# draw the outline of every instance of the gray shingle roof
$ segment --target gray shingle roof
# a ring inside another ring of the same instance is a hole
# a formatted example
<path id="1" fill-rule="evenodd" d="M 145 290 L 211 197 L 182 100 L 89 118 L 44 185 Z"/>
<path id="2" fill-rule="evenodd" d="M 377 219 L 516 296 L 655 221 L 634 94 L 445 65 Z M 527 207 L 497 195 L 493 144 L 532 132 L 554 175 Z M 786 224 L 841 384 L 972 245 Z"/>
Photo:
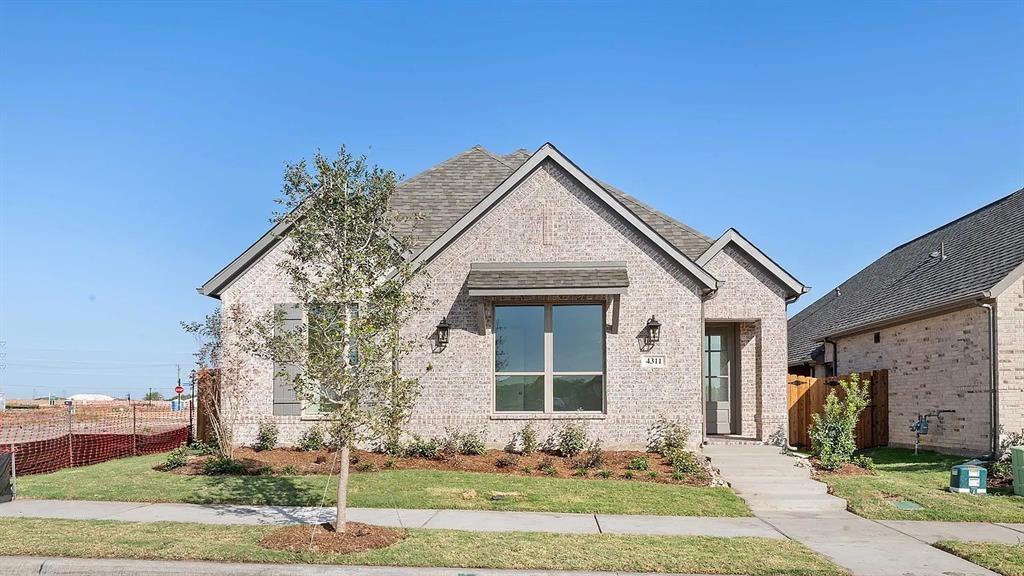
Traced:
<path id="1" fill-rule="evenodd" d="M 471 290 L 519 290 L 573 288 L 585 289 L 604 288 L 628 288 L 629 282 L 625 262 L 605 263 L 539 263 L 509 263 L 505 264 L 491 263 L 473 263 L 465 285 Z"/>
<path id="2" fill-rule="evenodd" d="M 510 175 L 533 156 L 527 149 L 520 149 L 509 154 L 498 155 L 480 146 L 475 146 L 398 184 L 392 197 L 392 207 L 401 218 L 396 225 L 396 235 L 410 239 L 413 253 L 419 253 L 448 230 L 500 185 Z M 606 184 L 602 184 L 610 195 L 649 226 L 668 243 L 693 261 L 711 245 L 711 240 L 700 233 Z M 199 288 L 200 293 L 218 298 L 221 290 L 250 265 L 274 246 L 287 229 L 287 223 L 279 223 Z"/>
<path id="3" fill-rule="evenodd" d="M 531 156 L 525 148 L 506 155 L 498 155 L 480 146 L 475 146 L 399 184 L 392 198 L 393 209 L 405 218 L 396 229 L 397 234 L 410 238 L 414 252 L 419 251 L 447 230 Z M 692 259 L 698 258 L 711 244 L 712 240 L 706 236 L 606 183 L 599 182 L 605 189 L 682 253 Z"/>
<path id="4" fill-rule="evenodd" d="M 1024 188 L 900 246 L 883 256 L 839 286 L 825 295 L 789 320 L 789 360 L 791 365 L 808 361 L 821 345 L 817 343 L 824 337 L 875 325 L 906 316 L 981 297 L 1024 262 Z M 940 251 L 944 242 L 947 259 L 931 257 L 931 253 Z"/>

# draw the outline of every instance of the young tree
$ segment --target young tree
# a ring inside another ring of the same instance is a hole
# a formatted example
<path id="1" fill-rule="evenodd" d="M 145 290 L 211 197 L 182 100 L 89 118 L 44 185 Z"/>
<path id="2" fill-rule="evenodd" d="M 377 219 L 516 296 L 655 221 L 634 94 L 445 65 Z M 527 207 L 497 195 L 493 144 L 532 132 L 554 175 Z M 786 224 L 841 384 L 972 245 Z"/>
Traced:
<path id="1" fill-rule="evenodd" d="M 294 328 L 286 328 L 281 310 L 251 320 L 245 339 L 251 352 L 282 365 L 298 366 L 297 370 L 276 375 L 289 378 L 301 400 L 316 407 L 330 420 L 340 459 L 336 531 L 345 531 L 349 451 L 355 441 L 402 424 L 417 397 L 418 379 L 404 377 L 399 370 L 400 360 L 409 347 L 400 339 L 400 326 L 415 309 L 419 298 L 410 287 L 411 271 L 406 256 L 406 241 L 395 236 L 396 215 L 391 211 L 391 199 L 397 180 L 394 172 L 369 165 L 365 157 L 355 158 L 343 146 L 334 160 L 316 153 L 311 168 L 303 161 L 287 167 L 275 223 L 288 225 L 281 244 L 286 256 L 279 265 L 289 281 L 292 292 L 304 312 L 305 322 Z M 376 442 L 394 443 L 396 436 Z"/>
<path id="2" fill-rule="evenodd" d="M 148 401 L 162 401 L 163 398 L 160 392 L 156 391 L 148 391 L 144 396 L 143 400 Z"/>
<path id="3" fill-rule="evenodd" d="M 242 306 L 234 304 L 225 313 L 219 306 L 200 322 L 181 322 L 182 328 L 196 339 L 199 347 L 195 354 L 196 368 L 193 375 L 197 388 L 198 407 L 206 417 L 212 431 L 218 453 L 226 458 L 233 458 L 233 434 L 236 412 L 223 404 L 236 396 L 224 388 L 237 387 L 240 363 L 237 355 L 226 349 L 223 337 L 225 333 L 237 332 L 243 324 Z"/>
<path id="4" fill-rule="evenodd" d="M 827 396 L 822 414 L 812 414 L 812 423 L 809 430 L 813 454 L 818 457 L 821 467 L 828 469 L 837 469 L 849 462 L 856 449 L 856 429 L 861 412 L 867 407 L 870 401 L 870 380 L 861 381 L 859 375 L 854 373 L 846 380 L 840 380 L 839 385 L 843 392 L 842 397 L 836 394 L 836 390 L 831 390 Z"/>

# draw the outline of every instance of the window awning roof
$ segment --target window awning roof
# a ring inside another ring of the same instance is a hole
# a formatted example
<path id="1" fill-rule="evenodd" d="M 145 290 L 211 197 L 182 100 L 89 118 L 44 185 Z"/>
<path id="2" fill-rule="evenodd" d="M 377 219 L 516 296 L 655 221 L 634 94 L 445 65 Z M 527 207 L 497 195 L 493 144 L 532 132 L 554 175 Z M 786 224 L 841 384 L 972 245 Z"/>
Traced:
<path id="1" fill-rule="evenodd" d="M 625 262 L 526 262 L 504 263 L 472 263 L 467 282 L 470 296 L 521 296 L 626 294 L 629 283 Z"/>

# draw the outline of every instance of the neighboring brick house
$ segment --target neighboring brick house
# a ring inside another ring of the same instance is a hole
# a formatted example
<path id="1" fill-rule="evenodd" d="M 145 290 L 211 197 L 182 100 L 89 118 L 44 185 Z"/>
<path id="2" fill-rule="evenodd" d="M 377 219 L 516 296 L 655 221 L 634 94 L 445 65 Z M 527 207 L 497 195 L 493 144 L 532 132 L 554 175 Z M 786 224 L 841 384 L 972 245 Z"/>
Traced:
<path id="1" fill-rule="evenodd" d="M 589 176 L 548 143 L 532 154 L 524 150 L 503 156 L 475 146 L 399 184 L 392 199 L 396 212 L 421 215 L 414 226 L 397 231 L 413 238 L 415 277 L 428 302 L 401 331 L 414 348 L 404 360 L 403 373 L 420 376 L 422 392 L 410 421 L 410 433 L 441 436 L 447 427 L 480 431 L 490 446 L 501 446 L 527 422 L 534 422 L 542 435 L 566 419 L 585 420 L 592 434 L 611 447 L 644 446 L 649 426 L 660 416 L 682 419 L 691 429 L 694 444 L 708 432 L 766 439 L 786 430 L 786 307 L 807 289 L 732 228 L 715 241 Z M 199 289 L 201 293 L 258 313 L 283 305 L 290 321 L 301 321 L 287 282 L 277 265 L 283 256 L 280 229 L 272 230 Z M 231 398 L 226 399 L 236 424 L 236 443 L 251 443 L 259 420 L 272 416 L 280 426 L 282 442 L 289 444 L 319 417 L 280 379 L 275 383 L 273 364 L 247 356 Z M 442 318 L 451 325 L 448 345 L 439 346 L 436 336 Z M 652 341 L 656 322 L 661 336 Z"/>
<path id="2" fill-rule="evenodd" d="M 909 425 L 922 414 L 955 409 L 932 419 L 929 433 L 922 437 L 922 445 L 939 451 L 981 455 L 993 450 L 994 427 L 1005 433 L 1024 430 L 1024 190 L 1020 190 L 896 248 L 790 319 L 789 362 L 791 374 L 821 376 L 879 369 L 889 369 L 889 431 L 891 445 L 912 446 L 916 438 Z"/>

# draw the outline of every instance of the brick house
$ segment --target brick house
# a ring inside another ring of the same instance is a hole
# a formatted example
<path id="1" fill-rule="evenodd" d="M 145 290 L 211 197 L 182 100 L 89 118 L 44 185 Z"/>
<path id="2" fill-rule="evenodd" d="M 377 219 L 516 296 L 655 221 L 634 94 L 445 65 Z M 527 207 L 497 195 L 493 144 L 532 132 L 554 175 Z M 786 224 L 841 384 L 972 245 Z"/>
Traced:
<path id="1" fill-rule="evenodd" d="M 695 444 L 707 433 L 766 439 L 786 429 L 786 307 L 807 289 L 733 229 L 714 240 L 588 175 L 548 143 L 532 154 L 525 150 L 499 156 L 477 145 L 397 185 L 392 208 L 401 213 L 422 215 L 414 226 L 399 231 L 414 240 L 415 279 L 429 296 L 427 305 L 401 331 L 414 346 L 401 370 L 420 375 L 422 392 L 410 422 L 411 433 L 440 436 L 449 427 L 479 431 L 491 446 L 501 446 L 528 421 L 543 435 L 565 419 L 585 420 L 592 434 L 611 447 L 644 446 L 648 428 L 659 415 L 680 419 L 690 427 Z M 227 406 L 236 421 L 236 443 L 252 443 L 259 420 L 272 416 L 278 423 L 282 442 L 289 445 L 320 416 L 275 375 L 279 369 L 262 360 L 248 356 Z M 281 229 L 270 231 L 199 289 L 202 294 L 258 312 L 282 305 L 293 322 L 302 321 L 279 266 Z M 440 346 L 436 336 L 443 318 L 450 326 L 448 343 Z"/>
<path id="2" fill-rule="evenodd" d="M 922 414 L 955 409 L 932 418 L 928 435 L 922 437 L 922 445 L 939 451 L 979 455 L 993 450 L 994 428 L 1005 433 L 1024 430 L 1024 190 L 1018 191 L 893 249 L 789 320 L 789 366 L 793 374 L 821 376 L 879 369 L 889 369 L 889 432 L 891 445 L 912 446 L 915 440 L 909 425 Z"/>

